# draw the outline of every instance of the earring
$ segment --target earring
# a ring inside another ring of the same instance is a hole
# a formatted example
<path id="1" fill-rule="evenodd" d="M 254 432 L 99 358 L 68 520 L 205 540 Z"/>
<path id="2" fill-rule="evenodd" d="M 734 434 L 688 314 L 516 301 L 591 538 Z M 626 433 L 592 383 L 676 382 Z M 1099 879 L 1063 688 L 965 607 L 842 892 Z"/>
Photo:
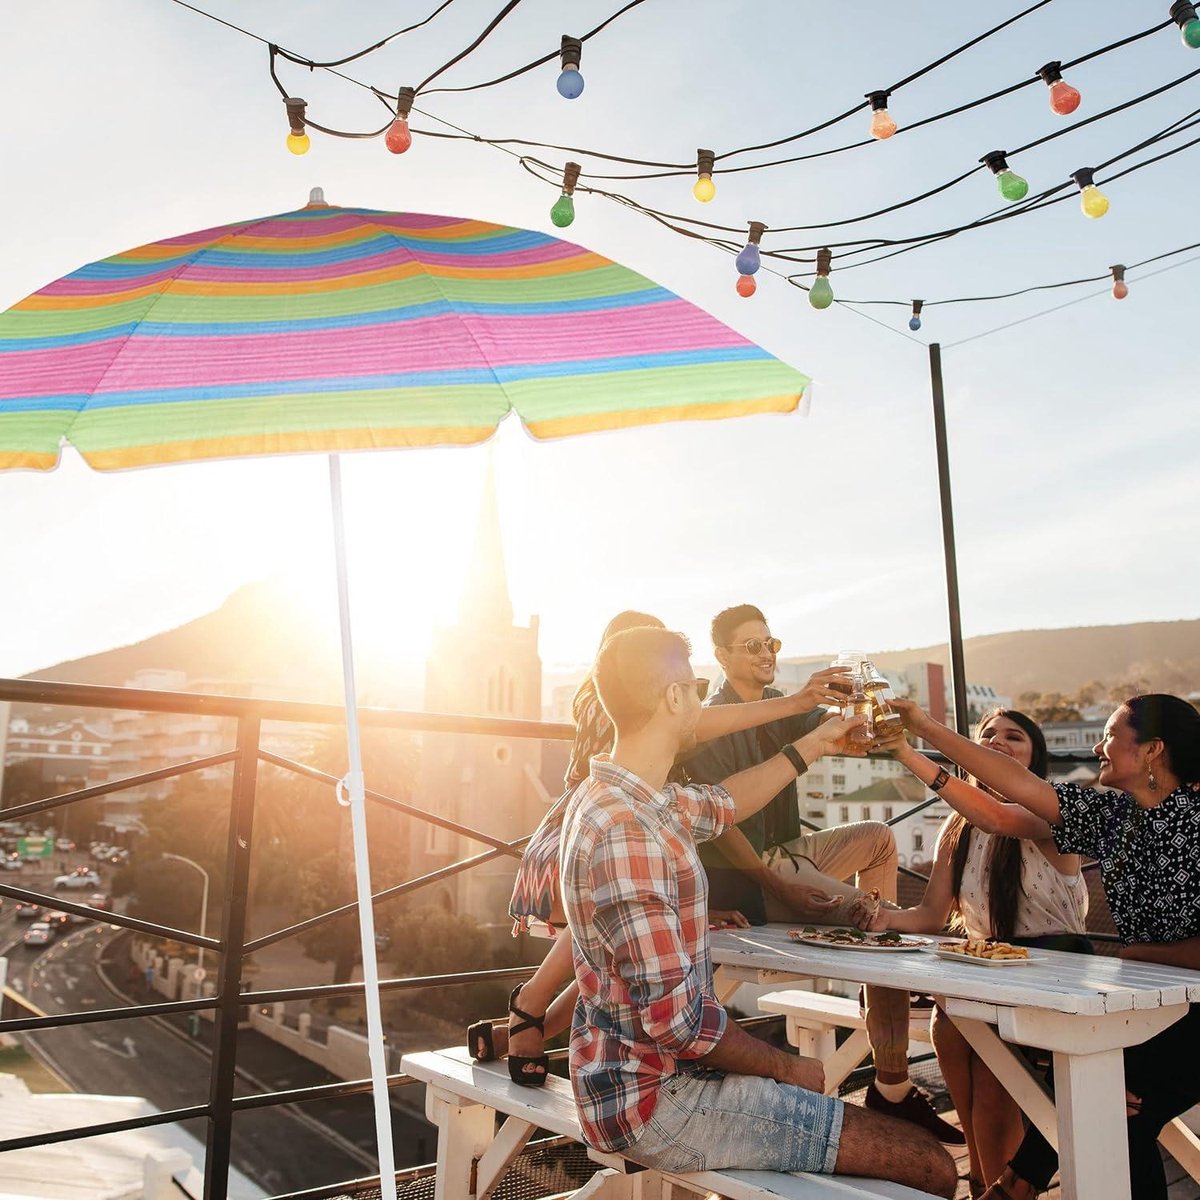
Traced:
<path id="1" fill-rule="evenodd" d="M 1150 791 L 1155 792 L 1158 790 L 1158 781 L 1155 776 L 1152 767 L 1148 767 L 1148 786 Z"/>

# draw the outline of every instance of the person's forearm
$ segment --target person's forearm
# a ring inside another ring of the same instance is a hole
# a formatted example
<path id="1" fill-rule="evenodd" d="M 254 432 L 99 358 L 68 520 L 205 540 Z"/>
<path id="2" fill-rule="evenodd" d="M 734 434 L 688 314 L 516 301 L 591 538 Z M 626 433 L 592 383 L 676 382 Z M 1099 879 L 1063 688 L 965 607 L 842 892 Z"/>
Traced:
<path id="1" fill-rule="evenodd" d="M 938 913 L 935 908 L 923 904 L 916 907 L 904 909 L 881 910 L 878 921 L 870 928 L 880 930 L 885 929 L 905 933 L 938 933 L 945 927 L 947 912 Z"/>
<path id="2" fill-rule="evenodd" d="M 702 743 L 769 722 L 797 715 L 801 712 L 798 696 L 783 696 L 763 700 L 732 704 L 711 704 L 702 709 L 696 729 L 696 740 Z"/>
<path id="3" fill-rule="evenodd" d="M 721 783 L 734 799 L 736 813 L 735 820 L 739 822 L 751 816 L 764 806 L 790 782 L 797 777 L 797 770 L 790 760 L 780 752 L 760 764 L 729 777 Z M 825 753 L 826 747 L 818 729 L 791 743 L 809 767 Z"/>
<path id="4" fill-rule="evenodd" d="M 796 1068 L 796 1058 L 748 1034 L 731 1018 L 718 1044 L 707 1054 L 697 1061 L 728 1073 L 766 1077 L 782 1082 L 791 1082 Z"/>
<path id="5" fill-rule="evenodd" d="M 1200 936 L 1171 943 L 1137 943 L 1121 947 L 1119 954 L 1122 959 L 1162 964 L 1194 970 L 1200 970 Z"/>
<path id="6" fill-rule="evenodd" d="M 775 885 L 779 882 L 778 876 L 765 865 L 740 828 L 733 824 L 711 843 L 733 867 L 749 877 L 765 889 L 775 892 Z"/>
<path id="7" fill-rule="evenodd" d="M 951 776 L 939 793 L 940 798 L 978 829 L 985 833 L 1038 840 L 1051 837 L 1051 830 L 1046 821 L 1024 807 L 1007 804 L 955 776 Z M 928 786 L 934 782 L 941 768 L 914 748 L 906 744 L 894 757 L 917 779 Z"/>
<path id="8" fill-rule="evenodd" d="M 963 768 L 981 782 L 1009 800 L 1021 805 L 1052 825 L 1061 823 L 1057 794 L 1052 786 L 1031 773 L 1007 755 L 989 749 L 964 737 L 930 718 L 913 731 Z"/>

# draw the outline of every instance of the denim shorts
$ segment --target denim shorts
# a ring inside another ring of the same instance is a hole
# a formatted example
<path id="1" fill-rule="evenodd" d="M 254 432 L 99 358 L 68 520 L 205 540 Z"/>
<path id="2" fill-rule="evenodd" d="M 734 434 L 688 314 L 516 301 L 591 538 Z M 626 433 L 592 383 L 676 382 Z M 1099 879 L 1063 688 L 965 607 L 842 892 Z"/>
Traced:
<path id="1" fill-rule="evenodd" d="M 833 1173 L 838 1152 L 843 1118 L 842 1101 L 763 1077 L 709 1073 L 677 1074 L 663 1081 L 653 1115 L 636 1141 L 621 1152 L 627 1157 L 653 1168 L 681 1172 L 732 1168 Z"/>

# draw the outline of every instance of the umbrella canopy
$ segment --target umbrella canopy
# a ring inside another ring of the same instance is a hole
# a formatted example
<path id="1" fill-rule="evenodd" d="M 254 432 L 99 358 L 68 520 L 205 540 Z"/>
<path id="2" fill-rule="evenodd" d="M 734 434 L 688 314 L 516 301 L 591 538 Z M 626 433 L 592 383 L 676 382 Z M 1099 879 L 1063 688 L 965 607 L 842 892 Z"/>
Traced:
<path id="1" fill-rule="evenodd" d="M 461 218 L 334 207 L 316 202 L 301 210 L 169 238 L 90 264 L 43 288 L 0 316 L 0 468 L 52 469 L 68 442 L 97 470 L 246 455 L 475 443 L 487 439 L 511 409 L 538 439 L 657 422 L 793 410 L 810 380 L 699 308 L 612 260 L 546 234 Z"/>

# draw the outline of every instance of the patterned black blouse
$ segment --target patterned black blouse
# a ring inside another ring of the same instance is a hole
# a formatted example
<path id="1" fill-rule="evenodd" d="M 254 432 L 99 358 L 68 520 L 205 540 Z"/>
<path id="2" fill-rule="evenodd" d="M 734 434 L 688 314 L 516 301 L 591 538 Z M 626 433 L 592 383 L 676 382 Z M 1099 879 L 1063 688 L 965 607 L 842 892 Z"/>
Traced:
<path id="1" fill-rule="evenodd" d="M 1200 936 L 1200 793 L 1182 786 L 1151 809 L 1140 808 L 1130 794 L 1121 792 L 1103 793 L 1071 783 L 1056 785 L 1062 823 L 1053 833 L 1059 851 L 1097 858 L 1106 895 L 1118 932 L 1125 943 L 1169 943 Z"/>

